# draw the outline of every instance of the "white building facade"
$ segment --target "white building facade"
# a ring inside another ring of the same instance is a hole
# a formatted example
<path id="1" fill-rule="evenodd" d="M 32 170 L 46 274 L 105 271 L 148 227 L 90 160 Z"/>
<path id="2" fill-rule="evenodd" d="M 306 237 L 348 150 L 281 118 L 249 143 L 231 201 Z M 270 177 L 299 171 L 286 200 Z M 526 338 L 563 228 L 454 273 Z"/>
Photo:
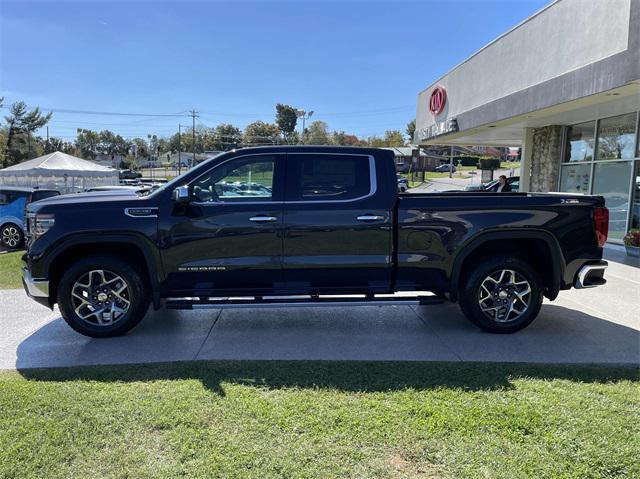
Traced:
<path id="1" fill-rule="evenodd" d="M 418 94 L 415 143 L 423 145 L 481 145 L 523 147 L 520 191 L 560 191 L 603 195 L 610 210 L 610 240 L 618 243 L 630 227 L 640 228 L 640 158 L 638 140 L 640 101 L 640 0 L 557 0 L 493 41 Z"/>

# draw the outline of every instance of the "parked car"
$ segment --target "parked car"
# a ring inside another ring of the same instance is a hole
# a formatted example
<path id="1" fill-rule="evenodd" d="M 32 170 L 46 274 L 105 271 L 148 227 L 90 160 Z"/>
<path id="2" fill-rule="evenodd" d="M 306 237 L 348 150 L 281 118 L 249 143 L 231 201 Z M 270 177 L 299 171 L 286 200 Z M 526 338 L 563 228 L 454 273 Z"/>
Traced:
<path id="1" fill-rule="evenodd" d="M 20 187 L 0 186 L 0 244 L 4 247 L 10 249 L 16 249 L 23 246 L 25 238 L 25 208 L 30 203 L 54 196 L 59 195 L 58 191 L 50 189 L 39 189 L 27 187 Z"/>
<path id="2" fill-rule="evenodd" d="M 400 175 L 397 175 L 397 179 L 398 191 L 401 192 L 406 192 L 409 188 L 409 186 L 407 178 Z"/>
<path id="3" fill-rule="evenodd" d="M 164 183 L 168 182 L 167 178 L 159 177 L 151 178 L 153 177 L 140 177 L 139 180 L 144 183 L 152 183 L 157 184 Z"/>
<path id="4" fill-rule="evenodd" d="M 478 191 L 497 192 L 500 180 L 496 179 L 489 182 L 483 184 L 467 185 L 464 187 L 464 191 Z M 507 177 L 507 182 L 511 187 L 511 192 L 519 192 L 519 176 Z"/>
<path id="5" fill-rule="evenodd" d="M 125 169 L 123 170 L 119 170 L 119 179 L 122 180 L 134 180 L 142 177 L 142 175 L 140 172 L 130 169 Z"/>
<path id="6" fill-rule="evenodd" d="M 605 283 L 602 256 L 608 230 L 608 213 L 602 197 L 564 194 L 440 193 L 398 193 L 393 153 L 383 149 L 313 146 L 281 146 L 230 151 L 196 167 L 147 196 L 99 196 L 68 195 L 28 205 L 30 240 L 23 277 L 26 293 L 49 308 L 58 303 L 63 318 L 76 331 L 95 338 L 123 334 L 140 322 L 150 306 L 183 309 L 203 308 L 335 305 L 432 304 L 446 299 L 459 302 L 463 313 L 480 328 L 497 333 L 511 333 L 526 327 L 538 316 L 544 296 L 553 301 L 562 289 L 595 287 Z M 249 183 L 253 172 L 273 171 L 271 194 L 241 195 L 227 182 L 242 177 Z M 435 296 L 424 296 L 420 291 L 433 291 Z"/>
<path id="7" fill-rule="evenodd" d="M 453 174 L 457 170 L 455 166 L 448 163 L 444 163 L 436 167 L 435 170 L 437 172 L 447 172 L 451 171 Z"/>

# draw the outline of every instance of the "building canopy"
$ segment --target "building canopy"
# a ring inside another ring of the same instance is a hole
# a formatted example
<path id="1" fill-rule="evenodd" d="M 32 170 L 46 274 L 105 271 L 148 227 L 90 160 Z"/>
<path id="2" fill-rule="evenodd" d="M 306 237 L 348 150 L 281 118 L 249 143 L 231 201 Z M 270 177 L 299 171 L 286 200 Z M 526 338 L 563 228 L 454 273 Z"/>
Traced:
<path id="1" fill-rule="evenodd" d="M 119 175 L 117 170 L 105 167 L 93 162 L 60 152 L 55 152 L 0 170 L 0 185 L 48 188 L 52 188 L 64 193 L 80 192 L 96 186 L 111 185 L 117 185 L 119 181 Z"/>

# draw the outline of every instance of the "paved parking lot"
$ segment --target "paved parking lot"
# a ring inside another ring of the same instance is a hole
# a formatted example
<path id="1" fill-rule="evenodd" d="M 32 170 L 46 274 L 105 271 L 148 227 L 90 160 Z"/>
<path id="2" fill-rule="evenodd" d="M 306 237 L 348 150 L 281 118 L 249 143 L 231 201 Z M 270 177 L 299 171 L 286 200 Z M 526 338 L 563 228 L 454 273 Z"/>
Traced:
<path id="1" fill-rule="evenodd" d="M 640 268 L 612 261 L 607 274 L 608 284 L 601 288 L 563 292 L 555 302 L 546 302 L 538 319 L 528 328 L 514 335 L 493 335 L 481 332 L 467 321 L 454 304 L 419 307 L 406 306 L 205 311 L 151 311 L 139 326 L 124 337 L 98 340 L 81 336 L 69 328 L 56 310 L 52 312 L 30 300 L 19 290 L 0 291 L 0 369 L 209 359 L 300 360 L 493 361 L 552 363 L 588 363 L 640 365 Z M 608 259 L 623 260 L 623 254 L 608 251 Z"/>

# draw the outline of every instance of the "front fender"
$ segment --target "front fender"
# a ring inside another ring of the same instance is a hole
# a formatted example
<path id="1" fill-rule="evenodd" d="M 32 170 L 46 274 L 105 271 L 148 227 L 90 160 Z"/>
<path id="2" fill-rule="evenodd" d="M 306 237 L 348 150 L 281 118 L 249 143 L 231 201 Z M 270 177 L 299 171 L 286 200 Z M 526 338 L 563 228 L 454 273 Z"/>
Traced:
<path id="1" fill-rule="evenodd" d="M 100 253 L 100 245 L 106 245 L 111 246 L 121 244 L 133 245 L 141 251 L 147 268 L 149 283 L 151 288 L 154 306 L 159 306 L 160 290 L 160 284 L 164 277 L 164 273 L 159 253 L 154 243 L 148 238 L 143 235 L 131 232 L 115 233 L 102 233 L 92 232 L 90 233 L 80 233 L 68 235 L 54 242 L 41 251 L 36 247 L 40 246 L 37 241 L 25 256 L 32 275 L 37 278 L 50 278 L 51 267 L 58 259 L 72 248 L 81 246 L 85 248 L 90 247 L 95 247 L 95 253 Z"/>

